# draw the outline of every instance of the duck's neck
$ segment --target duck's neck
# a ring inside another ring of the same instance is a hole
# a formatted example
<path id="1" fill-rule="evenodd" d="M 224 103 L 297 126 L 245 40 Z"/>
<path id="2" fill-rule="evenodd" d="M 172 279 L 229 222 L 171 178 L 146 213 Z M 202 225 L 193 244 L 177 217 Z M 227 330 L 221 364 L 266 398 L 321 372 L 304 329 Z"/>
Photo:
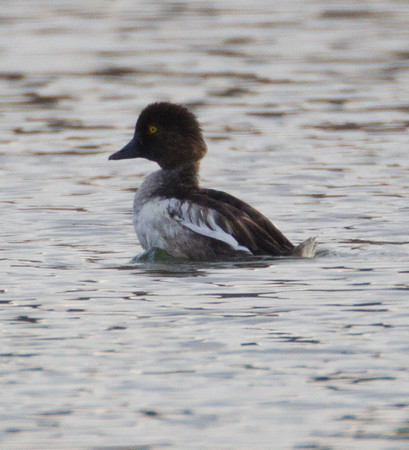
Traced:
<path id="1" fill-rule="evenodd" d="M 167 197 L 175 197 L 180 198 L 190 194 L 199 188 L 198 171 L 199 173 L 199 162 L 195 162 L 175 169 L 164 169 L 162 168 L 160 172 L 162 181 L 160 190 L 162 191 L 161 194 Z"/>
<path id="2" fill-rule="evenodd" d="M 199 163 L 197 160 L 196 162 L 184 165 L 175 169 L 170 169 L 164 170 L 169 181 L 180 187 L 187 189 L 197 189 L 199 185 L 198 177 L 199 169 Z"/>

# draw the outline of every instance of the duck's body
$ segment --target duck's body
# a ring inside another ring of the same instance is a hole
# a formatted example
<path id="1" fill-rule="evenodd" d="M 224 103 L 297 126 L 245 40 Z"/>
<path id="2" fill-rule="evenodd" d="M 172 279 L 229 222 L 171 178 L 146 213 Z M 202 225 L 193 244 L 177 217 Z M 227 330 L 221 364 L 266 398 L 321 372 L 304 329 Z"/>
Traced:
<path id="1" fill-rule="evenodd" d="M 186 175 L 177 170 L 160 170 L 147 177 L 135 195 L 133 211 L 133 219 L 135 230 L 144 249 L 161 248 L 173 256 L 195 260 L 211 260 L 241 255 L 290 255 L 295 247 L 265 217 L 250 206 L 238 199 L 223 192 L 209 189 L 202 189 L 193 184 L 186 184 Z"/>
<path id="2" fill-rule="evenodd" d="M 110 159 L 118 159 L 142 157 L 158 162 L 162 169 L 147 177 L 136 193 L 133 208 L 133 221 L 136 233 L 144 249 L 160 248 L 175 257 L 193 260 L 218 260 L 247 255 L 296 256 L 312 257 L 315 252 L 315 239 L 310 239 L 296 248 L 263 214 L 246 203 L 226 193 L 216 190 L 200 188 L 198 182 L 199 162 L 206 152 L 206 147 L 196 118 L 185 107 L 168 103 L 157 103 L 148 106 L 141 114 L 136 125 L 135 135 L 131 142 L 120 151 L 111 156 Z"/>

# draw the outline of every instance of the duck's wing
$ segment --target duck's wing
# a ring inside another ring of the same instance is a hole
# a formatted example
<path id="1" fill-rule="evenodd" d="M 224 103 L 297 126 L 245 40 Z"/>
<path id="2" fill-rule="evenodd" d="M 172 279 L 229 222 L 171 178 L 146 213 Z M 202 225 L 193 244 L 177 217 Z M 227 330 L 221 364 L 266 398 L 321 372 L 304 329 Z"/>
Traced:
<path id="1" fill-rule="evenodd" d="M 295 247 L 274 224 L 265 216 L 253 207 L 245 202 L 225 192 L 211 189 L 202 189 L 201 191 L 207 196 L 225 205 L 230 205 L 235 211 L 241 211 L 245 219 L 245 224 L 249 229 L 253 236 L 257 247 L 256 254 L 265 253 L 272 255 L 290 255 Z"/>
<path id="2" fill-rule="evenodd" d="M 249 239 L 239 241 L 236 237 L 234 230 L 225 214 L 223 214 L 203 204 L 198 203 L 191 199 L 173 199 L 168 204 L 167 211 L 170 217 L 184 227 L 200 235 L 210 239 L 215 240 L 222 244 L 221 249 L 230 249 L 229 252 L 233 252 L 253 254 L 252 249 L 254 245 L 250 245 Z"/>
<path id="3" fill-rule="evenodd" d="M 190 195 L 188 199 L 181 199 L 170 203 L 168 211 L 170 215 L 182 225 L 199 234 L 223 242 L 231 247 L 234 251 L 247 253 L 255 255 L 265 254 L 278 256 L 291 254 L 294 246 L 266 217 L 246 203 L 224 192 L 208 189 L 202 189 Z"/>

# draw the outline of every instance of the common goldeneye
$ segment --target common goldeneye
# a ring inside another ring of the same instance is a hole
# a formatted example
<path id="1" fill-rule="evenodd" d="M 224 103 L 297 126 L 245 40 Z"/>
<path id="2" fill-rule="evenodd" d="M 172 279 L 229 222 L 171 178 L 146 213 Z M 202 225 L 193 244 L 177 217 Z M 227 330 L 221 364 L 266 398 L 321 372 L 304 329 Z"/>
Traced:
<path id="1" fill-rule="evenodd" d="M 247 255 L 260 255 L 314 257 L 316 244 L 315 238 L 311 238 L 296 247 L 262 214 L 242 200 L 223 192 L 199 187 L 198 177 L 199 165 L 207 150 L 200 126 L 194 114 L 182 105 L 165 102 L 149 104 L 141 113 L 136 123 L 134 136 L 129 143 L 119 151 L 110 156 L 109 160 L 116 160 L 141 157 L 158 163 L 160 170 L 148 175 L 136 193 L 133 205 L 133 222 L 136 233 L 143 248 L 147 250 L 158 248 L 175 257 L 193 260 L 218 260 Z"/>

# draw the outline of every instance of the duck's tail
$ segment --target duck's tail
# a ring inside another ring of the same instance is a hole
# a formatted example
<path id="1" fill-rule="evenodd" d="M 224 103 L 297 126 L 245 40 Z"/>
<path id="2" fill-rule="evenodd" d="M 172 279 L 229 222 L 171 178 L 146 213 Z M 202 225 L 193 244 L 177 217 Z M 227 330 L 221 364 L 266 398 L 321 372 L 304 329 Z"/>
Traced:
<path id="1" fill-rule="evenodd" d="M 315 256 L 317 243 L 316 237 L 311 237 L 306 240 L 294 248 L 292 255 L 295 256 L 305 258 L 312 258 Z"/>

